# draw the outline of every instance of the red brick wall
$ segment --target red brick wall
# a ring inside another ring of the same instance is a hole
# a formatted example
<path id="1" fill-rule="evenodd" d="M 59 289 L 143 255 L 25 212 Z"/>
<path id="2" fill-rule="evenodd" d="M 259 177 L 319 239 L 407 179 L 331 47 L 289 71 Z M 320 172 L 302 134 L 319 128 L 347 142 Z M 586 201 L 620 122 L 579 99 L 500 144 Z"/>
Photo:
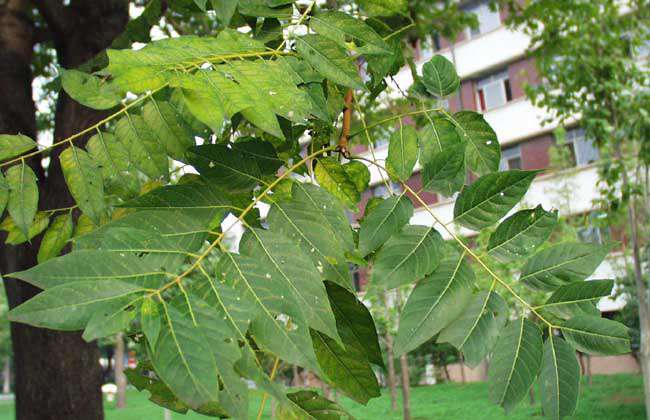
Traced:
<path id="1" fill-rule="evenodd" d="M 549 165 L 549 148 L 555 143 L 553 134 L 550 133 L 531 139 L 520 144 L 523 169 L 527 170 L 546 169 Z"/>
<path id="2" fill-rule="evenodd" d="M 511 63 L 508 67 L 508 72 L 513 99 L 521 98 L 525 96 L 524 88 L 526 84 L 537 84 L 539 79 L 535 66 L 533 58 L 526 58 L 519 61 Z"/>
<path id="3" fill-rule="evenodd" d="M 470 110 L 475 110 L 477 109 L 475 97 L 475 81 L 472 79 L 461 81 L 460 95 L 461 94 L 463 102 L 463 109 Z M 451 112 L 457 112 L 461 110 L 460 103 L 459 105 L 458 95 L 454 95 L 449 98 L 449 104 Z"/>

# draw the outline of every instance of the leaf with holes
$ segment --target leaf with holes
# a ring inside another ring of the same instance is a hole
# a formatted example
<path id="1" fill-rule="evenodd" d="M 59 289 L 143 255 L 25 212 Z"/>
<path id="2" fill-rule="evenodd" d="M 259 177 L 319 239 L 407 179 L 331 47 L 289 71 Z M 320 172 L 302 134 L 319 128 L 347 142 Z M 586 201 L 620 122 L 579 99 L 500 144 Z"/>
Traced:
<path id="1" fill-rule="evenodd" d="M 578 315 L 559 325 L 560 329 L 567 341 L 579 351 L 594 355 L 613 355 L 626 353 L 630 351 L 630 340 L 628 330 L 626 326 L 618 322 L 597 316 L 583 315 Z"/>
<path id="2" fill-rule="evenodd" d="M 385 287 L 389 289 L 412 283 L 431 273 L 437 268 L 444 253 L 445 244 L 440 234 L 432 227 L 408 225 L 403 227 L 401 231 L 390 238 L 377 253 L 371 275 L 373 286 Z"/>
<path id="3" fill-rule="evenodd" d="M 525 264 L 521 271 L 519 281 L 523 283 L 532 289 L 550 292 L 561 286 L 574 282 L 584 280 L 594 272 L 610 251 L 611 247 L 597 244 L 583 243 L 562 243 L 543 250 L 532 256 Z"/>
<path id="4" fill-rule="evenodd" d="M 539 171 L 530 171 L 512 170 L 482 176 L 472 184 L 463 188 L 456 201 L 454 208 L 454 222 L 477 231 L 493 224 L 506 215 L 522 198 Z"/>
<path id="5" fill-rule="evenodd" d="M 464 362 L 474 369 L 491 351 L 508 319 L 509 309 L 504 299 L 495 292 L 481 291 L 473 296 L 470 302 L 461 315 L 441 331 L 437 342 L 448 342 L 463 352 Z"/>
<path id="6" fill-rule="evenodd" d="M 106 210 L 102 174 L 86 151 L 72 146 L 62 152 L 59 157 L 63 173 L 70 192 L 77 204 L 84 214 L 88 215 L 95 223 L 99 223 Z"/>
<path id="7" fill-rule="evenodd" d="M 457 255 L 444 260 L 433 273 L 418 282 L 409 297 L 401 312 L 399 326 L 394 346 L 395 357 L 415 349 L 435 335 L 448 325 L 463 313 L 472 296 L 472 289 L 475 279 L 474 273 L 463 255 Z"/>
<path id="8" fill-rule="evenodd" d="M 29 166 L 22 162 L 21 164 L 10 167 L 6 173 L 6 180 L 9 187 L 9 193 L 7 209 L 14 223 L 22 233 L 25 238 L 30 238 L 29 231 L 37 212 L 39 193 L 36 176 Z"/>
<path id="9" fill-rule="evenodd" d="M 335 157 L 327 157 L 319 160 L 315 170 L 315 176 L 320 186 L 342 201 L 349 209 L 355 209 L 361 197 L 361 193 L 366 190 L 370 179 L 370 174 L 366 166 L 359 162 L 355 161 L 341 165 Z"/>
<path id="10" fill-rule="evenodd" d="M 461 111 L 453 115 L 453 122 L 463 142 L 467 144 L 465 153 L 466 165 L 469 169 L 480 175 L 487 174 L 498 170 L 501 156 L 501 149 L 496 134 L 481 114 L 471 111 Z"/>
<path id="11" fill-rule="evenodd" d="M 542 405 L 545 416 L 558 420 L 565 417 L 573 415 L 577 404 L 580 388 L 580 366 L 577 360 L 575 350 L 561 338 L 550 334 L 545 342 L 540 377 L 542 397 Z"/>
<path id="12" fill-rule="evenodd" d="M 489 380 L 489 395 L 492 402 L 502 406 L 508 414 L 526 394 L 534 382 L 540 370 L 542 359 L 543 345 L 541 332 L 535 324 L 524 318 L 511 321 L 502 333 L 494 349 L 488 372 Z"/>
<path id="13" fill-rule="evenodd" d="M 307 256 L 309 255 L 313 263 L 322 274 L 323 279 L 329 279 L 349 289 L 352 287 L 345 252 L 350 251 L 338 237 L 338 233 L 330 223 L 323 213 L 336 199 L 331 196 L 326 200 L 320 199 L 324 195 L 316 191 L 318 187 L 296 183 L 292 189 L 292 199 L 275 203 L 268 212 L 267 221 L 273 230 L 281 232 L 288 237 L 293 238 L 300 246 Z"/>
<path id="14" fill-rule="evenodd" d="M 545 211 L 541 205 L 533 209 L 522 210 L 505 219 L 490 237 L 488 245 L 488 253 L 493 256 L 504 262 L 530 255 L 534 251 L 549 238 L 557 223 L 558 217 L 557 211 Z"/>
<path id="15" fill-rule="evenodd" d="M 448 59 L 441 55 L 436 55 L 423 65 L 422 72 L 422 82 L 429 93 L 441 97 L 447 96 L 455 92 L 460 87 L 460 80 L 452 63 Z"/>
<path id="16" fill-rule="evenodd" d="M 348 40 L 353 40 L 356 45 L 353 49 L 362 54 L 385 54 L 390 53 L 390 48 L 382 38 L 368 25 L 361 20 L 339 11 L 330 11 L 328 12 L 322 12 L 310 17 L 310 27 L 319 34 L 337 43 L 340 47 L 347 48 L 349 45 Z"/>

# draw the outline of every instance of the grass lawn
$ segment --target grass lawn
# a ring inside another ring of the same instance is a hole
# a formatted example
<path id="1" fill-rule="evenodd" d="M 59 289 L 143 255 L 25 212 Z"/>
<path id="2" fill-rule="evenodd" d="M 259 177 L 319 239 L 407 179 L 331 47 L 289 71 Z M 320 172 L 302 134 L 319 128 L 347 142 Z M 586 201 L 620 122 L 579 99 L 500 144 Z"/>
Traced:
<path id="1" fill-rule="evenodd" d="M 532 417 L 541 417 L 539 405 L 530 406 L 527 398 L 506 418 L 501 409 L 488 402 L 486 383 L 463 384 L 446 384 L 412 389 L 412 416 L 414 420 L 445 419 L 457 420 L 468 419 L 528 419 Z M 642 377 L 634 375 L 594 376 L 592 386 L 582 386 L 581 397 L 574 419 L 604 420 L 639 419 L 645 418 L 642 396 Z M 129 392 L 126 410 L 115 410 L 112 404 L 106 404 L 106 420 L 148 420 L 163 419 L 163 410 L 147 401 L 147 392 Z M 385 391 L 381 398 L 372 400 L 366 408 L 343 397 L 340 402 L 359 420 L 394 420 L 401 419 L 400 413 L 391 413 L 389 397 Z M 0 402 L 0 420 L 13 420 L 13 403 Z M 250 418 L 255 419 L 261 398 L 261 393 L 252 393 Z M 208 418 L 197 414 L 181 415 L 174 413 L 172 418 L 178 420 L 184 419 L 193 420 Z M 270 403 L 267 402 L 264 419 L 270 419 Z M 539 392 L 536 397 L 539 403 Z"/>

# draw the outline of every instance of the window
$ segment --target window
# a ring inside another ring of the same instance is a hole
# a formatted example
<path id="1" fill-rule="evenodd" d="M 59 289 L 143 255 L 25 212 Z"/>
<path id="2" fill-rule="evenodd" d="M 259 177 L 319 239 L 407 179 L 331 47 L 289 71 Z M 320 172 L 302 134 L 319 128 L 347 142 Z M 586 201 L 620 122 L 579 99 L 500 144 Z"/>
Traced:
<path id="1" fill-rule="evenodd" d="M 507 70 L 503 70 L 481 79 L 477 83 L 477 101 L 480 110 L 485 111 L 498 107 L 512 100 L 512 94 Z"/>
<path id="2" fill-rule="evenodd" d="M 565 139 L 567 147 L 569 148 L 573 162 L 577 166 L 587 165 L 599 160 L 599 154 L 598 150 L 590 139 L 586 138 L 584 129 L 580 128 L 574 128 L 566 131 Z"/>
<path id="3" fill-rule="evenodd" d="M 467 32 L 468 39 L 491 31 L 498 28 L 501 24 L 501 21 L 498 8 L 491 10 L 487 0 L 473 2 L 465 9 L 468 13 L 472 13 L 477 16 L 478 24 L 477 28 L 469 28 Z"/>
<path id="4" fill-rule="evenodd" d="M 499 169 L 503 170 L 522 169 L 522 162 L 521 151 L 520 146 L 517 146 L 505 149 L 502 150 L 500 165 Z"/>

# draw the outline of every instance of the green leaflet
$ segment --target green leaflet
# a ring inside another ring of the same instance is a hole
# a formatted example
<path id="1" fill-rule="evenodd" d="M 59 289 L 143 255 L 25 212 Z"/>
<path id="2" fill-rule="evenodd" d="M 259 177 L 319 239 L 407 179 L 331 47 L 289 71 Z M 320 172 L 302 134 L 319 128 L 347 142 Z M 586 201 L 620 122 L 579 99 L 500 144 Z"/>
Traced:
<path id="1" fill-rule="evenodd" d="M 179 308 L 165 303 L 163 307 L 164 316 L 163 320 L 164 326 L 158 339 L 156 350 L 152 355 L 152 360 L 156 373 L 181 400 L 193 408 L 197 408 L 207 403 L 219 401 L 219 382 L 218 371 L 210 343 L 188 313 L 187 306 Z"/>
<path id="2" fill-rule="evenodd" d="M 321 74 L 335 83 L 354 89 L 364 89 L 364 85 L 350 56 L 347 55 L 345 50 L 332 41 L 320 35 L 310 34 L 296 38 L 296 45 L 298 53 Z"/>
<path id="3" fill-rule="evenodd" d="M 307 94 L 296 86 L 301 80 L 291 67 L 283 61 L 255 60 L 257 61 L 238 61 L 219 66 L 215 66 L 214 71 L 226 79 L 232 80 L 237 83 L 235 90 L 224 92 L 225 100 L 229 101 L 242 96 L 251 103 L 251 107 L 243 108 L 241 112 L 244 117 L 253 124 L 272 135 L 284 140 L 284 136 L 277 120 L 276 114 L 294 122 L 299 123 L 307 119 L 312 112 L 312 103 Z"/>
<path id="4" fill-rule="evenodd" d="M 93 314 L 99 310 L 108 311 L 116 307 L 120 307 L 139 299 L 144 289 L 142 287 L 117 280 L 107 280 L 102 282 L 90 281 L 82 281 L 72 284 L 62 284 L 48 289 L 8 312 L 11 321 L 24 323 L 38 327 L 70 331 L 83 329 Z"/>
<path id="5" fill-rule="evenodd" d="M 237 7 L 239 0 L 211 0 L 211 4 L 216 16 L 217 21 L 225 27 L 228 27 Z"/>
<path id="6" fill-rule="evenodd" d="M 7 204 L 9 195 L 9 186 L 2 172 L 0 172 L 0 216 L 3 214 Z"/>
<path id="7" fill-rule="evenodd" d="M 279 3 L 280 6 L 288 2 L 285 1 L 261 0 L 249 0 L 245 1 L 240 1 L 238 9 L 240 13 L 247 16 L 264 17 L 272 17 L 288 19 L 291 15 L 292 9 L 291 7 L 281 7 L 277 8 L 269 7 L 274 3 Z"/>
<path id="8" fill-rule="evenodd" d="M 189 409 L 187 405 L 178 399 L 164 382 L 157 378 L 152 378 L 150 374 L 153 369 L 149 361 L 140 361 L 136 367 L 132 369 L 125 369 L 125 374 L 128 380 L 129 384 L 133 385 L 138 391 L 147 390 L 150 395 L 149 400 L 155 404 L 181 414 L 185 414 Z"/>
<path id="9" fill-rule="evenodd" d="M 33 285 L 46 290 L 56 286 L 69 285 L 72 290 L 78 282 L 97 284 L 105 282 L 112 282 L 118 280 L 128 285 L 137 285 L 149 287 L 159 287 L 168 274 L 163 273 L 146 263 L 146 261 L 130 254 L 109 253 L 99 250 L 83 250 L 73 252 L 47 261 L 24 271 L 13 273 L 9 276 L 23 280 Z"/>
<path id="10" fill-rule="evenodd" d="M 457 74 L 454 66 L 448 59 L 441 55 L 436 55 L 424 64 L 422 71 L 422 82 L 429 93 L 441 97 L 447 96 L 455 92 L 460 87 L 460 79 Z"/>
<path id="11" fill-rule="evenodd" d="M 109 49 L 107 52 L 109 59 L 107 70 L 113 77 L 114 82 L 123 90 L 138 93 L 160 88 L 167 83 L 171 75 L 171 71 L 180 67 L 190 68 L 197 63 L 202 63 L 207 61 L 218 62 L 229 60 L 235 60 L 243 54 L 260 53 L 265 51 L 265 46 L 246 35 L 231 29 L 225 29 L 216 37 L 208 37 L 186 36 L 165 39 L 151 43 L 139 50 L 126 49 L 118 50 Z"/>
<path id="12" fill-rule="evenodd" d="M 542 397 L 542 405 L 545 416 L 558 420 L 567 416 L 573 415 L 578 401 L 580 386 L 580 366 L 577 360 L 575 350 L 561 338 L 550 334 L 545 342 L 540 377 Z"/>
<path id="13" fill-rule="evenodd" d="M 315 391 L 304 390 L 288 394 L 287 395 L 293 406 L 289 407 L 280 407 L 279 418 L 286 420 L 332 420 L 347 419 L 351 420 L 354 418 L 337 404 L 321 396 Z"/>
<path id="14" fill-rule="evenodd" d="M 380 396 L 379 384 L 371 367 L 363 352 L 357 347 L 344 342 L 344 348 L 331 339 L 318 331 L 312 330 L 311 334 L 315 352 L 319 365 L 331 383 L 355 401 L 365 405 L 372 398 Z"/>
<path id="15" fill-rule="evenodd" d="M 143 299 L 140 311 L 140 320 L 143 332 L 151 349 L 155 351 L 158 338 L 161 330 L 162 318 L 160 306 L 153 297 L 148 296 Z"/>
<path id="16" fill-rule="evenodd" d="M 105 207 L 103 181 L 101 173 L 89 155 L 81 149 L 71 146 L 62 152 L 59 157 L 63 173 L 67 184 L 71 194 L 84 214 L 88 215 L 95 223 L 99 223 L 106 210 Z"/>
<path id="17" fill-rule="evenodd" d="M 373 252 L 386 242 L 392 235 L 398 232 L 404 225 L 408 223 L 413 214 L 413 205 L 410 199 L 405 195 L 393 196 L 386 199 L 375 198 L 366 204 L 365 214 L 360 226 L 359 233 L 359 251 L 363 257 Z"/>
<path id="18" fill-rule="evenodd" d="M 319 271 L 313 264 L 311 260 L 293 240 L 277 233 L 258 229 L 249 229 L 244 235 L 240 243 L 240 253 L 253 259 L 260 270 L 269 270 L 261 277 L 267 282 L 277 276 L 277 281 L 286 284 L 288 288 L 298 303 L 295 307 L 304 312 L 305 319 L 310 327 L 324 333 L 340 342 L 340 338 L 337 332 L 335 321 Z M 277 295 L 277 289 L 273 292 Z M 290 295 L 285 297 L 289 299 Z"/>
<path id="19" fill-rule="evenodd" d="M 128 198 L 137 194 L 139 190 L 139 183 L 134 173 L 127 172 L 131 167 L 128 152 L 119 142 L 112 133 L 98 131 L 98 133 L 90 138 L 86 146 L 88 153 L 99 169 L 107 192 L 110 194 L 114 193 L 123 198 Z"/>
<path id="20" fill-rule="evenodd" d="M 219 209 L 223 210 L 232 208 L 230 197 L 224 190 L 210 183 L 202 181 L 188 184 L 167 185 L 156 189 L 146 194 L 124 203 L 121 207 L 147 209 Z"/>
<path id="21" fill-rule="evenodd" d="M 256 140 L 252 140 L 233 144 L 231 148 L 218 144 L 209 144 L 195 147 L 190 150 L 190 163 L 198 168 L 199 172 L 211 182 L 215 182 L 220 186 L 229 190 L 248 190 L 259 184 L 264 185 L 266 176 L 274 175 L 282 164 L 281 160 L 277 158 L 275 151 L 269 143 Z"/>
<path id="22" fill-rule="evenodd" d="M 627 327 L 621 323 L 597 316 L 583 315 L 577 315 L 560 325 L 560 329 L 568 342 L 579 351 L 594 355 L 613 355 L 626 353 L 630 351 L 630 341 Z"/>
<path id="23" fill-rule="evenodd" d="M 456 126 L 458 132 L 463 142 L 467 143 L 466 152 L 466 166 L 477 174 L 482 175 L 497 171 L 499 167 L 501 152 L 500 146 L 495 132 L 484 119 L 481 114 L 471 111 L 461 111 L 453 115 L 452 121 Z"/>
<path id="24" fill-rule="evenodd" d="M 16 245 L 21 244 L 30 240 L 42 232 L 48 227 L 49 221 L 48 213 L 44 212 L 37 212 L 37 213 L 28 231 L 28 236 L 26 237 L 20 229 L 15 224 L 13 220 L 10 216 L 5 218 L 0 225 L 0 229 L 6 231 L 8 234 L 6 240 L 6 244 Z"/>
<path id="25" fill-rule="evenodd" d="M 30 238 L 29 233 L 29 229 L 34 220 L 37 210 L 39 195 L 36 176 L 30 167 L 23 161 L 21 164 L 10 167 L 6 172 L 6 180 L 9 187 L 9 196 L 7 205 L 7 209 L 14 223 L 26 238 Z"/>
<path id="26" fill-rule="evenodd" d="M 68 240 L 72 237 L 73 229 L 74 229 L 71 212 L 57 216 L 46 231 L 42 239 L 37 258 L 39 264 L 44 262 L 59 255 L 62 250 L 66 245 Z"/>
<path id="27" fill-rule="evenodd" d="M 255 258 L 245 255 L 238 255 L 227 253 L 220 259 L 217 269 L 218 275 L 222 278 L 238 292 L 243 302 L 252 309 L 249 313 L 247 319 L 252 322 L 250 330 L 259 346 L 278 355 L 284 360 L 302 366 L 318 369 L 309 334 L 302 306 L 292 283 L 284 273 L 297 273 L 297 268 L 285 263 L 275 270 L 268 270 Z M 276 318 L 278 313 L 283 313 L 291 318 L 293 324 L 299 327 L 291 332 L 284 323 Z M 296 277 L 291 277 L 297 281 L 302 280 Z"/>
<path id="28" fill-rule="evenodd" d="M 493 256 L 504 262 L 530 255 L 536 249 L 549 238 L 557 223 L 558 215 L 557 211 L 545 211 L 541 205 L 533 209 L 522 210 L 505 219 L 490 237 L 488 245 L 488 252 Z"/>
<path id="29" fill-rule="evenodd" d="M 399 327 L 395 341 L 394 350 L 396 356 L 409 352 L 428 340 L 448 325 L 463 313 L 472 296 L 472 289 L 475 279 L 473 271 L 463 255 L 456 255 L 443 261 L 433 273 L 419 281 L 411 293 L 401 313 Z"/>
<path id="30" fill-rule="evenodd" d="M 370 174 L 367 167 L 360 162 L 354 161 L 341 165 L 335 157 L 326 157 L 319 160 L 315 170 L 315 176 L 320 186 L 342 201 L 349 209 L 355 209 L 363 191 L 365 191 L 370 180 Z"/>
<path id="31" fill-rule="evenodd" d="M 414 127 L 409 125 L 404 125 L 400 123 L 400 128 L 391 135 L 386 163 L 386 168 L 388 173 L 392 179 L 397 180 L 405 181 L 409 179 L 412 173 L 418 158 L 418 146 L 417 133 Z"/>
<path id="32" fill-rule="evenodd" d="M 361 20 L 339 11 L 332 11 L 318 13 L 310 18 L 310 27 L 319 34 L 335 42 L 341 47 L 346 48 L 349 46 L 347 39 L 352 39 L 356 45 L 355 50 L 362 54 L 385 54 L 390 53 L 390 48 L 382 38 L 369 26 Z"/>
<path id="33" fill-rule="evenodd" d="M 144 120 L 147 125 L 155 135 L 164 145 L 168 155 L 177 160 L 185 161 L 185 151 L 196 144 L 190 129 L 170 103 L 151 100 L 143 107 L 142 114 Z"/>
<path id="34" fill-rule="evenodd" d="M 111 336 L 128 329 L 131 323 L 135 318 L 137 311 L 136 309 L 137 303 L 130 299 L 126 299 L 123 301 L 118 301 L 122 306 L 117 304 L 108 308 L 98 308 L 89 319 L 82 335 L 83 339 L 88 342 L 102 338 Z"/>
<path id="35" fill-rule="evenodd" d="M 591 280 L 589 281 L 583 281 L 573 282 L 560 287 L 547 299 L 546 303 L 538 307 L 540 309 L 545 312 L 549 312 L 560 318 L 567 319 L 577 315 L 589 315 L 600 316 L 600 312 L 596 306 L 600 299 L 611 294 L 614 284 L 614 280 Z"/>
<path id="36" fill-rule="evenodd" d="M 495 292 L 481 291 L 473 296 L 469 304 L 464 309 L 462 314 L 439 333 L 438 342 L 448 342 L 463 352 L 464 362 L 472 368 L 476 367 L 491 351 L 508 319 L 509 309 L 504 299 Z"/>
<path id="37" fill-rule="evenodd" d="M 384 364 L 373 318 L 364 304 L 351 292 L 331 282 L 325 282 L 330 303 L 335 315 L 338 330 L 347 349 L 353 348 L 371 363 L 383 368 Z"/>
<path id="38" fill-rule="evenodd" d="M 393 288 L 403 285 L 413 283 L 434 271 L 439 264 L 445 244 L 440 234 L 432 227 L 405 225 L 401 231 L 390 238 L 377 253 L 371 275 L 373 285 L 389 288 Z"/>
<path id="39" fill-rule="evenodd" d="M 448 148 L 462 143 L 461 139 L 455 126 L 452 122 L 445 118 L 424 114 L 427 118 L 427 122 L 424 128 L 422 128 L 418 134 L 418 138 L 420 149 L 420 160 L 424 166 L 437 155 Z"/>
<path id="40" fill-rule="evenodd" d="M 128 114 L 116 122 L 115 131 L 115 136 L 122 146 L 128 151 L 129 161 L 138 169 L 152 179 L 162 178 L 168 179 L 168 171 L 169 165 L 167 156 L 163 144 L 159 142 L 155 135 L 148 126 L 142 117 L 138 115 L 130 115 Z"/>
<path id="41" fill-rule="evenodd" d="M 37 143 L 29 137 L 21 134 L 14 135 L 0 134 L 0 161 L 2 161 L 17 157 L 30 150 L 37 147 Z"/>
<path id="42" fill-rule="evenodd" d="M 541 366 L 543 346 L 541 331 L 535 324 L 524 318 L 511 321 L 502 333 L 494 349 L 489 368 L 489 393 L 491 401 L 503 407 L 508 414 L 526 394 L 534 382 Z"/>
<path id="43" fill-rule="evenodd" d="M 565 243 L 552 246 L 537 253 L 528 260 L 522 269 L 519 280 L 534 290 L 553 291 L 563 285 L 573 282 L 583 280 L 593 273 L 610 251 L 611 246 L 604 246 L 596 244 L 582 243 Z"/>
<path id="44" fill-rule="evenodd" d="M 493 224 L 507 214 L 522 198 L 528 189 L 538 171 L 530 171 L 512 170 L 482 176 L 472 184 L 463 188 L 456 201 L 454 209 L 454 222 L 477 231 Z"/>
<path id="45" fill-rule="evenodd" d="M 281 201 L 273 204 L 268 214 L 267 219 L 272 229 L 280 232 L 296 241 L 300 246 L 305 254 L 309 255 L 313 263 L 322 274 L 322 278 L 331 280 L 351 290 L 350 276 L 345 255 L 345 251 L 351 251 L 338 236 L 338 233 L 322 212 L 336 200 L 332 195 L 323 201 L 324 195 L 316 191 L 319 187 L 295 183 L 292 189 L 293 200 L 287 201 Z M 339 206 L 341 213 L 343 208 Z"/>
<path id="46" fill-rule="evenodd" d="M 359 3 L 365 12 L 370 16 L 392 16 L 397 14 L 404 15 L 408 15 L 408 4 L 407 0 L 360 0 Z"/>
<path id="47" fill-rule="evenodd" d="M 461 189 L 465 179 L 465 175 L 464 154 L 465 144 L 458 144 L 448 146 L 441 152 L 435 155 L 423 165 L 422 174 L 422 188 L 427 191 L 438 192 L 446 196 L 451 196 L 455 192 Z"/>
<path id="48" fill-rule="evenodd" d="M 66 93 L 73 99 L 84 106 L 94 109 L 101 110 L 111 109 L 121 103 L 122 97 L 121 92 L 112 84 L 106 80 L 102 80 L 90 74 L 80 71 L 71 69 L 67 70 L 60 68 L 59 71 L 61 79 L 61 84 Z"/>

